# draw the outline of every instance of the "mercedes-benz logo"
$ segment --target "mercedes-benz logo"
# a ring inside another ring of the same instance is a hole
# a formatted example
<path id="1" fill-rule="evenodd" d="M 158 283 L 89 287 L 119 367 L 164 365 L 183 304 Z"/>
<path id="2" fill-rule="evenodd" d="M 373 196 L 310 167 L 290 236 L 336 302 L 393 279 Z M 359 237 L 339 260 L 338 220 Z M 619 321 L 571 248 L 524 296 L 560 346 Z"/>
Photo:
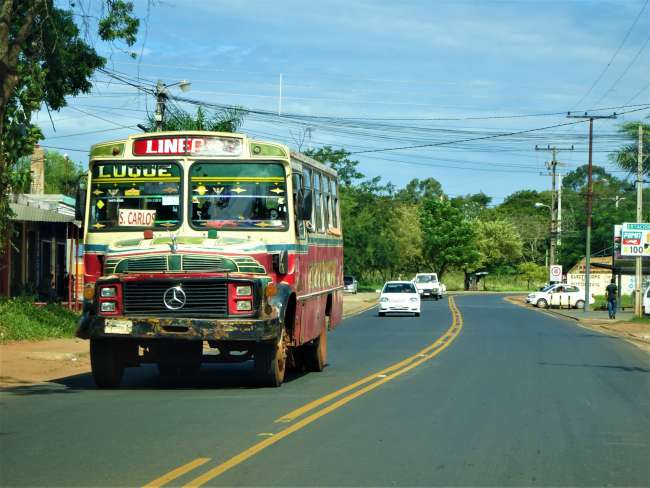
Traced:
<path id="1" fill-rule="evenodd" d="M 179 284 L 178 286 L 172 287 L 166 290 L 163 297 L 163 301 L 166 307 L 171 310 L 179 310 L 185 305 L 186 301 L 186 294 L 183 290 Z"/>

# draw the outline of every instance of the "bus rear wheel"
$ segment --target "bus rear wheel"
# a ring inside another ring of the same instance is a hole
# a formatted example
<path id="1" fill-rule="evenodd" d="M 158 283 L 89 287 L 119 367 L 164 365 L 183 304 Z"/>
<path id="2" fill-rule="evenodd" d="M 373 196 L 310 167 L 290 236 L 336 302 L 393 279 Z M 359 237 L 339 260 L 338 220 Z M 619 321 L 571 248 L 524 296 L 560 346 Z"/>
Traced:
<path id="1" fill-rule="evenodd" d="M 310 344 L 306 344 L 303 351 L 305 364 L 307 370 L 313 372 L 322 372 L 327 362 L 327 327 L 325 322 L 321 328 L 321 332 L 318 338 L 317 338 Z"/>
<path id="2" fill-rule="evenodd" d="M 114 388 L 119 386 L 123 377 L 124 367 L 124 362 L 121 356 L 121 351 L 120 344 L 112 340 L 94 338 L 90 338 L 90 355 L 92 375 L 95 385 L 100 388 Z"/>
<path id="3" fill-rule="evenodd" d="M 254 364 L 257 380 L 261 386 L 272 387 L 278 387 L 282 385 L 285 375 L 287 359 L 287 349 L 285 341 L 285 333 L 283 328 L 280 338 L 275 343 L 269 344 L 259 344 L 254 353 Z"/>

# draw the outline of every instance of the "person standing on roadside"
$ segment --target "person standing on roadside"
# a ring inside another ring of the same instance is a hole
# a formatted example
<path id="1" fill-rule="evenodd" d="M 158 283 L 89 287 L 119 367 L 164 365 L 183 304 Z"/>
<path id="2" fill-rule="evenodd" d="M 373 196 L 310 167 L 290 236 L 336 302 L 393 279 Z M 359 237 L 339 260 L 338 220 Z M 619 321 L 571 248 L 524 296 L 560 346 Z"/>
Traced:
<path id="1" fill-rule="evenodd" d="M 617 308 L 617 295 L 618 289 L 613 278 L 608 286 L 607 284 L 606 291 L 607 305 L 609 317 L 611 319 L 615 319 Z"/>

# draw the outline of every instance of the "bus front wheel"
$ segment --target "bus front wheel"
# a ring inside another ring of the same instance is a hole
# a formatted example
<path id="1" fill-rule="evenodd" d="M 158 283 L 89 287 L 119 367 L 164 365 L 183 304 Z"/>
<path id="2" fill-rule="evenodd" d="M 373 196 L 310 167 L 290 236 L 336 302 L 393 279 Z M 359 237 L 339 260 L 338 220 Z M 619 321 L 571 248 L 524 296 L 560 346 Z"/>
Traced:
<path id="1" fill-rule="evenodd" d="M 254 365 L 257 379 L 261 386 L 272 387 L 280 387 L 284 380 L 287 358 L 287 350 L 285 342 L 285 333 L 283 328 L 280 338 L 275 343 L 269 344 L 259 344 L 254 353 Z"/>
<path id="2" fill-rule="evenodd" d="M 124 362 L 121 357 L 119 344 L 111 340 L 103 339 L 96 339 L 90 338 L 90 353 L 91 367 L 93 379 L 97 387 L 102 388 L 114 388 L 120 385 L 124 370 Z"/>

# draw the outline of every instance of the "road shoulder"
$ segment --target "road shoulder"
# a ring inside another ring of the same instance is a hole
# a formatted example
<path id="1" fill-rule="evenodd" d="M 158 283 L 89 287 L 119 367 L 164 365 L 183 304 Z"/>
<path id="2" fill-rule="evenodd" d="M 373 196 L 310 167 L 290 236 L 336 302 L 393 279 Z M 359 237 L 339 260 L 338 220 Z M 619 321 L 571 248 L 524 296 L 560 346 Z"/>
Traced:
<path id="1" fill-rule="evenodd" d="M 539 309 L 529 304 L 525 303 L 525 295 L 513 295 L 504 297 L 506 302 L 540 313 L 546 313 L 559 318 L 568 319 L 582 327 L 602 333 L 612 337 L 621 338 L 633 344 L 641 349 L 646 353 L 650 353 L 650 327 L 646 324 L 624 321 L 609 321 L 600 319 L 586 318 L 578 317 L 560 309 Z"/>

